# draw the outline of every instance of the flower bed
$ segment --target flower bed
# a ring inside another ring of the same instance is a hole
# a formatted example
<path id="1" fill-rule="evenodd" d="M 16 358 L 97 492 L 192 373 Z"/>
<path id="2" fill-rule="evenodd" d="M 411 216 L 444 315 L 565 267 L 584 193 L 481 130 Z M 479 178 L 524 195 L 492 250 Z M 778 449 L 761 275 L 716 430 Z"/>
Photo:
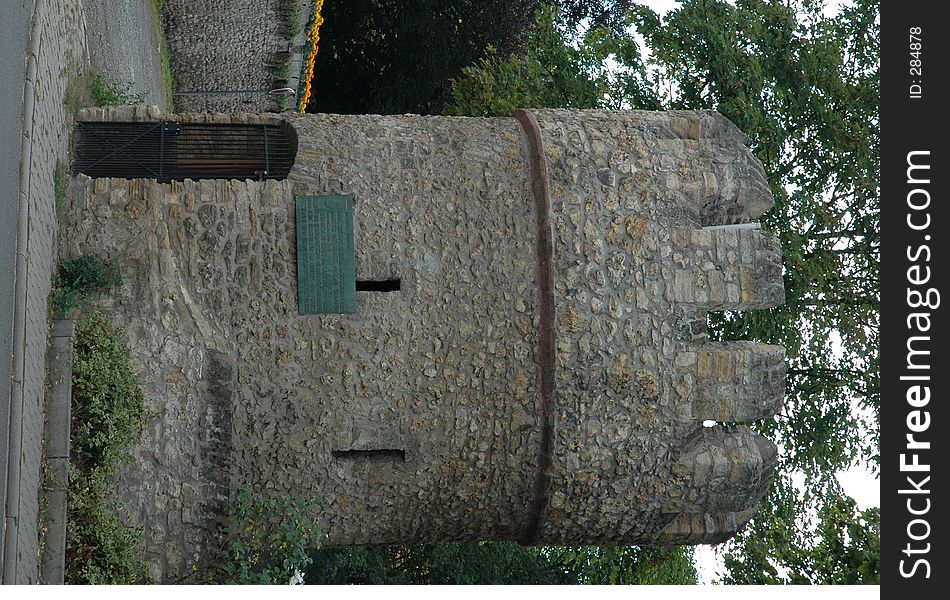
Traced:
<path id="1" fill-rule="evenodd" d="M 315 61 L 318 50 L 319 36 L 319 29 L 323 22 L 321 14 L 323 4 L 323 0 L 315 0 L 313 7 L 313 13 L 310 26 L 307 35 L 309 50 L 303 69 L 303 73 L 302 80 L 303 84 L 302 91 L 299 97 L 298 111 L 304 113 L 311 95 Z"/>

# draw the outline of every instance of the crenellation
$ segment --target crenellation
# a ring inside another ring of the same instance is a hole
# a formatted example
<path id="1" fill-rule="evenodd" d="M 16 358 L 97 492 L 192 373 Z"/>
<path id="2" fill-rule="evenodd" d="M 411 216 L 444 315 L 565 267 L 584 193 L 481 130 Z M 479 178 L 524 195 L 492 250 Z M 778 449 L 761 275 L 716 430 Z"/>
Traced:
<path id="1" fill-rule="evenodd" d="M 673 231 L 669 239 L 679 266 L 673 288 L 668 290 L 668 300 L 680 304 L 693 304 L 708 310 L 741 310 L 771 308 L 784 302 L 784 290 L 781 274 L 781 253 L 774 235 L 754 227 L 735 225 Z"/>
<path id="2" fill-rule="evenodd" d="M 684 493 L 668 500 L 663 507 L 664 512 L 677 513 L 718 513 L 742 511 L 755 504 L 764 492 L 775 464 L 777 452 L 774 443 L 744 427 L 727 428 L 720 426 L 704 427 L 691 437 L 682 454 L 672 468 L 672 473 L 683 481 Z"/>

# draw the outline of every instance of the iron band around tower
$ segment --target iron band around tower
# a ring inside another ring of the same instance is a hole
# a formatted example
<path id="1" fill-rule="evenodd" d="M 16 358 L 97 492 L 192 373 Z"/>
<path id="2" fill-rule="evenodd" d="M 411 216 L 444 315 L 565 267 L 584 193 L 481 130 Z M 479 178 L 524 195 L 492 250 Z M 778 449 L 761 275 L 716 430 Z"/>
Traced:
<path id="1" fill-rule="evenodd" d="M 539 125 L 534 115 L 527 110 L 519 109 L 512 113 L 522 127 L 526 137 L 528 149 L 528 169 L 531 193 L 535 204 L 537 243 L 536 251 L 537 269 L 539 325 L 538 340 L 538 365 L 540 396 L 540 411 L 541 441 L 535 478 L 534 501 L 527 526 L 521 540 L 521 544 L 530 545 L 536 542 L 541 521 L 551 498 L 554 439 L 556 424 L 556 395 L 555 378 L 556 352 L 553 248 L 554 244 L 547 168 Z"/>

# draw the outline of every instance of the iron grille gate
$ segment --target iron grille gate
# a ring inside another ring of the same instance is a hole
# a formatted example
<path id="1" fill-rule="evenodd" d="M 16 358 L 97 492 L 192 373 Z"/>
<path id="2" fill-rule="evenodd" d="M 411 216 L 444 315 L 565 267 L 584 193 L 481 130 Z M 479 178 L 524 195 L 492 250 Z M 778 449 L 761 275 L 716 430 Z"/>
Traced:
<path id="1" fill-rule="evenodd" d="M 192 179 L 284 179 L 294 163 L 297 146 L 295 131 L 286 123 L 251 124 L 181 123 L 174 121 L 154 122 L 78 122 L 75 131 L 72 174 L 82 173 L 90 177 L 153 178 L 162 181 Z"/>

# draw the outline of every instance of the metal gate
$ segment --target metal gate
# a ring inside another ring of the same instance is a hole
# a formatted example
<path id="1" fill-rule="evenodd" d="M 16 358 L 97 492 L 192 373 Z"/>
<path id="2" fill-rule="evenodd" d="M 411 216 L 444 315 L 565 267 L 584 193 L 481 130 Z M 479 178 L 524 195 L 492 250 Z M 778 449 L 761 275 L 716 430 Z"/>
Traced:
<path id="1" fill-rule="evenodd" d="M 287 122 L 260 124 L 186 123 L 172 121 L 154 122 L 78 122 L 75 130 L 72 174 L 82 173 L 90 177 L 151 178 L 163 181 L 191 179 L 285 179 L 294 163 L 297 147 L 296 133 Z"/>

